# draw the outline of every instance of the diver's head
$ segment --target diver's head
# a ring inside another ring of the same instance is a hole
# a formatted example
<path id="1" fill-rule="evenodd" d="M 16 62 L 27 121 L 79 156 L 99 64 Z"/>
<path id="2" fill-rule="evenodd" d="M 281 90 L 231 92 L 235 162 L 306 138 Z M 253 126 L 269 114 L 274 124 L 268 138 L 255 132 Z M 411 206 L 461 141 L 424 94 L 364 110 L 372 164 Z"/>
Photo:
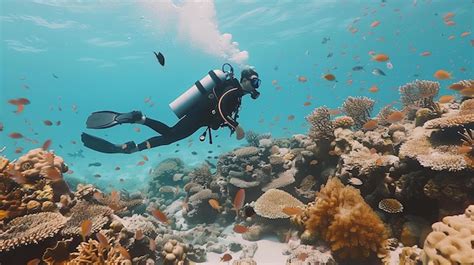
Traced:
<path id="1" fill-rule="evenodd" d="M 250 93 L 252 98 L 254 99 L 259 98 L 257 97 L 261 94 L 256 90 L 260 85 L 261 81 L 258 76 L 258 73 L 254 70 L 250 68 L 246 69 L 244 69 L 241 73 L 241 77 L 240 81 L 242 88 L 245 92 Z"/>

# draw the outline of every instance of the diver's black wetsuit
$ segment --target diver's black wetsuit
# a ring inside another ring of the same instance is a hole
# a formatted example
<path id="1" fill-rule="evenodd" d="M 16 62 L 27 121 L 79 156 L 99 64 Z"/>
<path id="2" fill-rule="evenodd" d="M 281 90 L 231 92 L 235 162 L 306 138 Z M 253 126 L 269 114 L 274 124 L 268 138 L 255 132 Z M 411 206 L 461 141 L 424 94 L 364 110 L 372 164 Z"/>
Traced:
<path id="1" fill-rule="evenodd" d="M 223 126 L 228 126 L 233 132 L 238 124 L 236 120 L 242 97 L 245 93 L 237 79 L 233 78 L 224 82 L 213 90 L 213 98 L 207 100 L 207 104 L 203 104 L 196 107 L 182 118 L 172 127 L 170 127 L 163 123 L 154 119 L 146 118 L 144 124 L 162 135 L 153 137 L 139 144 L 138 145 L 138 151 L 163 145 L 167 145 L 190 136 L 202 127 L 209 127 L 215 130 Z M 223 115 L 226 120 L 221 116 Z"/>

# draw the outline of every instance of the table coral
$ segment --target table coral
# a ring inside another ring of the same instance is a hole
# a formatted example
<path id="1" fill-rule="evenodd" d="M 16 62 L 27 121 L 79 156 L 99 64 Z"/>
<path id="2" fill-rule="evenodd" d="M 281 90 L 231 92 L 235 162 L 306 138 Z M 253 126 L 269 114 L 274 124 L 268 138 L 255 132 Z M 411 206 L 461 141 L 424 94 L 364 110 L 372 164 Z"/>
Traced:
<path id="1" fill-rule="evenodd" d="M 70 209 L 71 215 L 68 220 L 62 232 L 64 235 L 68 235 L 72 234 L 81 235 L 81 225 L 83 221 L 89 219 L 92 223 L 91 234 L 96 232 L 100 230 L 109 220 L 109 216 L 112 214 L 112 210 L 108 207 L 99 205 L 91 204 L 83 201 L 79 201 L 75 206 Z"/>
<path id="2" fill-rule="evenodd" d="M 441 222 L 434 223 L 432 226 L 433 230 L 427 237 L 424 244 L 422 259 L 424 265 L 433 265 L 438 264 L 442 265 L 455 264 L 474 264 L 474 250 L 472 244 L 474 241 L 474 205 L 470 205 L 465 211 L 464 214 L 444 217 Z"/>
<path id="3" fill-rule="evenodd" d="M 254 211 L 260 216 L 267 218 L 273 219 L 284 218 L 290 217 L 281 210 L 286 207 L 303 207 L 304 205 L 303 203 L 288 193 L 284 191 L 276 189 L 270 189 L 259 197 L 255 203 Z"/>
<path id="4" fill-rule="evenodd" d="M 9 222 L 4 229 L 0 230 L 0 253 L 8 251 L 16 247 L 33 244 L 55 235 L 64 225 L 66 221 L 65 217 L 58 213 L 48 212 L 41 212 L 43 213 L 32 214 L 16 218 Z"/>
<path id="5" fill-rule="evenodd" d="M 368 257 L 372 251 L 378 254 L 384 253 L 383 243 L 387 238 L 387 232 L 382 221 L 364 200 L 361 196 L 359 190 L 342 184 L 338 178 L 331 178 L 322 189 L 318 192 L 316 201 L 312 206 L 308 208 L 310 218 L 305 222 L 305 233 L 314 234 L 319 234 L 330 244 L 331 248 L 339 257 L 344 258 L 359 259 Z"/>

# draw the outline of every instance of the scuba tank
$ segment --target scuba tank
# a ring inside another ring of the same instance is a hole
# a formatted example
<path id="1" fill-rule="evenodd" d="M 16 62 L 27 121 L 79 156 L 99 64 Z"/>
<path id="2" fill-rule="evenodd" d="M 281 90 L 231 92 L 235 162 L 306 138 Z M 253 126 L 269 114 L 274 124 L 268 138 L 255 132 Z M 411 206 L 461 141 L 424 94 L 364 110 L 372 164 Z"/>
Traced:
<path id="1" fill-rule="evenodd" d="M 218 69 L 209 71 L 207 75 L 200 80 L 195 82 L 193 86 L 192 86 L 177 98 L 169 104 L 170 107 L 177 117 L 181 119 L 184 116 L 195 106 L 204 100 L 208 100 L 208 95 L 210 96 L 213 94 L 209 94 L 213 88 L 219 85 L 226 80 L 233 78 L 234 74 L 233 68 L 229 63 L 224 63 L 221 70 Z M 229 67 L 228 71 L 224 70 L 225 66 Z"/>

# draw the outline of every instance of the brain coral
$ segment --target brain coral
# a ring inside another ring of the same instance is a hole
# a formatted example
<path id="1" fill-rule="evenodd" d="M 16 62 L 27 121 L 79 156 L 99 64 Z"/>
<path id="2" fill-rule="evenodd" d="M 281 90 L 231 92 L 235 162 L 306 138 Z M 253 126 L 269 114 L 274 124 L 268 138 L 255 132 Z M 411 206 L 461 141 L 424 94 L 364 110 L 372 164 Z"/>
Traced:
<path id="1" fill-rule="evenodd" d="M 464 214 L 453 216 L 448 216 L 443 218 L 442 222 L 437 222 L 432 225 L 433 231 L 427 237 L 424 244 L 424 252 L 422 255 L 423 264 L 428 265 L 433 265 L 438 264 L 442 265 L 447 264 L 474 264 L 474 251 L 472 243 L 474 240 L 474 205 L 471 205 L 466 209 Z"/>
<path id="2" fill-rule="evenodd" d="M 284 191 L 276 189 L 268 189 L 264 194 L 259 197 L 255 203 L 254 209 L 257 214 L 263 217 L 272 219 L 283 218 L 288 218 L 289 216 L 282 212 L 283 208 L 288 207 L 298 207 L 303 208 L 304 204 L 300 201 L 288 193 Z"/>
<path id="3" fill-rule="evenodd" d="M 320 234 L 322 238 L 328 242 L 332 250 L 342 258 L 361 259 L 369 256 L 372 251 L 380 254 L 384 253 L 383 243 L 387 238 L 387 234 L 383 222 L 364 200 L 361 196 L 359 190 L 348 186 L 344 186 L 338 178 L 331 178 L 321 190 L 317 194 L 316 202 L 308 208 L 309 219 L 305 223 L 305 233 L 314 234 Z"/>
<path id="4" fill-rule="evenodd" d="M 32 214 L 16 218 L 7 224 L 4 230 L 0 230 L 0 253 L 8 251 L 18 246 L 33 244 L 55 235 L 64 225 L 66 221 L 65 217 L 58 213 L 48 212 L 41 212 L 43 213 Z"/>

